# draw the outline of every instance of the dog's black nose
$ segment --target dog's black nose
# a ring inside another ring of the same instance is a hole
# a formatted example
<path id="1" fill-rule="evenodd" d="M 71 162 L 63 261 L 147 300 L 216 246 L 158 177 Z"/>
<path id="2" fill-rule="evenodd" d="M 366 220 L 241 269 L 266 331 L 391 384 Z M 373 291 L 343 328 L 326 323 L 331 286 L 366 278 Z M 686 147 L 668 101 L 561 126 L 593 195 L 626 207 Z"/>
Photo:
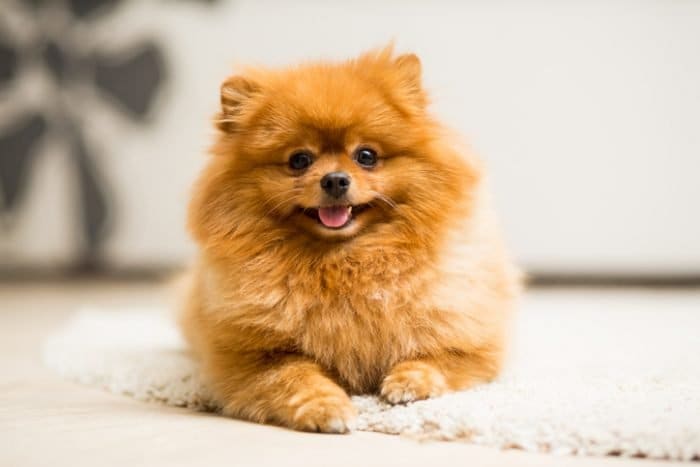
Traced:
<path id="1" fill-rule="evenodd" d="M 339 198 L 347 192 L 351 182 L 349 175 L 344 172 L 332 172 L 323 176 L 320 182 L 322 189 L 329 195 L 336 198 Z"/>

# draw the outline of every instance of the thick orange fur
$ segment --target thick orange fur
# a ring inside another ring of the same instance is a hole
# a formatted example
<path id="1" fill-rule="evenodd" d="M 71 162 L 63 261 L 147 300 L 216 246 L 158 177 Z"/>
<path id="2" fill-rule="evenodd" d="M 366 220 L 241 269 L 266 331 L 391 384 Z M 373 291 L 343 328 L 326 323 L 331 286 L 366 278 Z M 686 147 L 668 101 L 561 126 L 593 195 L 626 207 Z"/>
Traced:
<path id="1" fill-rule="evenodd" d="M 222 109 L 217 118 L 219 133 L 211 159 L 195 187 L 188 222 L 201 254 L 189 277 L 188 294 L 181 317 L 182 328 L 202 362 L 215 396 L 227 414 L 259 422 L 275 423 L 301 430 L 344 432 L 351 428 L 355 412 L 347 394 L 378 392 L 390 403 L 407 402 L 465 388 L 495 378 L 501 366 L 509 318 L 519 288 L 518 273 L 507 257 L 484 193 L 482 169 L 474 157 L 458 148 L 426 110 L 427 98 L 421 84 L 419 60 L 413 55 L 394 56 L 390 47 L 343 63 L 312 63 L 281 70 L 251 70 L 227 80 L 222 87 Z M 346 228 L 333 232 L 303 214 L 303 209 L 322 204 L 321 175 L 341 169 L 353 178 L 348 204 L 367 203 L 368 207 Z M 379 155 L 379 163 L 371 170 L 359 166 L 351 157 L 358 146 L 372 147 Z M 288 167 L 289 155 L 302 148 L 314 155 L 314 164 L 301 174 Z"/>

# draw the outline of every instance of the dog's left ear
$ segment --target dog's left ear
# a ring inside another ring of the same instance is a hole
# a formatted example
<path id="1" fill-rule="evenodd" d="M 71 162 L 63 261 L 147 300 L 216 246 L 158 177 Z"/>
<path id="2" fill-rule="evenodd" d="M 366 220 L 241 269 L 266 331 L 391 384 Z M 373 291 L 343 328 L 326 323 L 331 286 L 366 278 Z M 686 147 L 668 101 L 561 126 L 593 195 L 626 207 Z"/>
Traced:
<path id="1" fill-rule="evenodd" d="M 405 54 L 398 56 L 395 60 L 395 65 L 404 75 L 408 83 L 418 88 L 421 88 L 421 81 L 422 69 L 420 60 L 417 55 L 410 53 L 412 54 Z"/>
<path id="2" fill-rule="evenodd" d="M 416 54 L 404 54 L 395 58 L 394 65 L 398 73 L 399 79 L 397 85 L 398 89 L 402 95 L 408 98 L 410 102 L 416 106 L 418 110 L 423 110 L 427 105 L 427 96 L 422 86 L 422 69 L 420 60 Z"/>

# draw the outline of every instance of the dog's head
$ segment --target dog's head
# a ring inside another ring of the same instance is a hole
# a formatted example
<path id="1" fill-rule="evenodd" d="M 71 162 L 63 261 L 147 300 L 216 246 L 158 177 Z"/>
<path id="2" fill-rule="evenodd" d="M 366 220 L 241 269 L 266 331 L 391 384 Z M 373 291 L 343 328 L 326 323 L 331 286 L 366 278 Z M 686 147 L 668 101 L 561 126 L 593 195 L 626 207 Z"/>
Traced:
<path id="1" fill-rule="evenodd" d="M 217 120 L 220 136 L 214 148 L 215 157 L 199 184 L 191 214 L 191 222 L 196 232 L 206 235 L 213 229 L 220 232 L 237 230 L 235 224 L 257 222 L 266 229 L 280 228 L 287 232 L 306 235 L 322 241 L 344 241 L 390 224 L 409 226 L 416 222 L 426 223 L 425 213 L 439 216 L 458 198 L 461 183 L 470 183 L 469 176 L 450 154 L 436 150 L 440 137 L 439 127 L 426 115 L 427 98 L 421 84 L 421 65 L 416 55 L 394 56 L 390 47 L 339 64 L 313 63 L 282 70 L 251 70 L 224 81 L 221 90 L 221 110 Z"/>

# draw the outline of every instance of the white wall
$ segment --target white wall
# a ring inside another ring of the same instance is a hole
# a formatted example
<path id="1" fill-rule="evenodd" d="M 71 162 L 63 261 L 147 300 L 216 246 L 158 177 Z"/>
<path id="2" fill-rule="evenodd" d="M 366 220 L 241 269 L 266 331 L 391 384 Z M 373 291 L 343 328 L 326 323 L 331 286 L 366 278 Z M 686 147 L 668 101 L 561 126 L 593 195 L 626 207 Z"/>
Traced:
<path id="1" fill-rule="evenodd" d="M 165 98 L 165 111 L 152 133 L 124 133 L 120 144 L 111 148 L 109 175 L 121 189 L 118 232 L 108 244 L 108 256 L 121 265 L 180 262 L 191 251 L 182 228 L 188 188 L 210 139 L 209 118 L 216 107 L 218 83 L 239 61 L 276 65 L 309 58 L 350 56 L 394 38 L 400 51 L 416 51 L 423 59 L 426 84 L 432 92 L 435 112 L 463 133 L 490 165 L 496 202 L 515 253 L 529 269 L 542 272 L 679 273 L 700 271 L 700 98 L 700 2 L 690 0 L 557 2 L 545 1 L 402 2 L 238 1 L 205 10 L 174 3 L 172 9 L 150 2 L 132 2 L 105 37 L 107 44 L 156 27 L 158 35 L 171 43 L 171 60 L 178 68 Z"/>

